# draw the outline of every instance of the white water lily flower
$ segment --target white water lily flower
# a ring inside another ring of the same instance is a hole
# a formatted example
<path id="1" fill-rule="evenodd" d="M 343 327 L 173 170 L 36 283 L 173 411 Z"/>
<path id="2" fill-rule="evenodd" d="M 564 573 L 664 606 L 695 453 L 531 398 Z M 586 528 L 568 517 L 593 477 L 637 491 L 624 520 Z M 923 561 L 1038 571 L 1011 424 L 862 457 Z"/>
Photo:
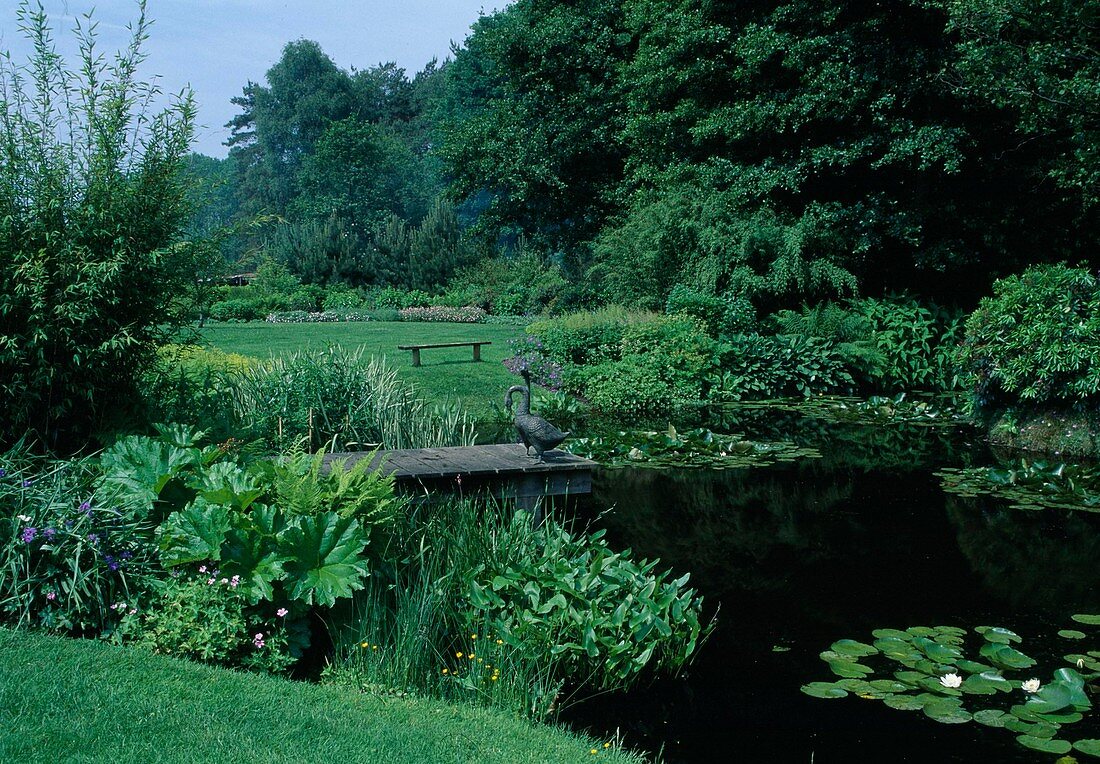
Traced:
<path id="1" fill-rule="evenodd" d="M 940 682 L 944 687 L 953 689 L 961 686 L 963 680 L 957 673 L 949 673 L 940 678 Z"/>
<path id="2" fill-rule="evenodd" d="M 1036 678 L 1031 678 L 1033 679 L 1026 680 L 1021 683 L 1021 688 L 1028 693 L 1034 693 L 1038 691 L 1041 684 L 1040 680 Z"/>

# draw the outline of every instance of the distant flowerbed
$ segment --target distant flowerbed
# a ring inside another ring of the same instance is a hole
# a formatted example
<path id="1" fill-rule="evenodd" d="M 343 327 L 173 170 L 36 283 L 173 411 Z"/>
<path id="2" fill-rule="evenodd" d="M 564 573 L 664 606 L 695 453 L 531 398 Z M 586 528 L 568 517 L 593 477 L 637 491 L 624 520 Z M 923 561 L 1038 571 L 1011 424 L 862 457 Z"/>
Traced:
<path id="1" fill-rule="evenodd" d="M 399 313 L 401 321 L 423 321 L 473 323 L 480 323 L 484 321 L 487 315 L 486 311 L 478 307 L 460 307 L 432 306 L 430 307 L 413 307 L 401 309 Z"/>
<path id="2" fill-rule="evenodd" d="M 328 310 L 319 312 L 301 311 L 286 311 L 269 313 L 266 317 L 266 322 L 279 324 L 296 323 L 361 322 L 375 320 L 395 320 L 415 322 L 437 322 L 482 323 L 489 317 L 483 309 L 476 307 L 458 307 L 434 306 L 432 307 L 411 307 L 392 312 L 392 318 L 380 318 L 366 310 Z"/>
<path id="3" fill-rule="evenodd" d="M 311 323 L 334 322 L 355 322 L 372 320 L 366 312 L 351 310 L 344 311 L 325 311 L 319 312 L 297 311 L 275 312 L 267 315 L 266 321 L 270 323 Z"/>

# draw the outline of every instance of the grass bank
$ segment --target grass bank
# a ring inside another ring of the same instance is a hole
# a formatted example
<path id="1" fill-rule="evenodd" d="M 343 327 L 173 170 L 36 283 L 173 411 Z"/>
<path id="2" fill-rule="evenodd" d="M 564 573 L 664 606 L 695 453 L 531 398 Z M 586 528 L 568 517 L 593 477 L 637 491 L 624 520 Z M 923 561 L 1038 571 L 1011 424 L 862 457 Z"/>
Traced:
<path id="1" fill-rule="evenodd" d="M 203 343 L 225 351 L 264 359 L 309 347 L 322 348 L 330 344 L 340 345 L 349 349 L 363 347 L 366 354 L 385 358 L 403 380 L 417 385 L 428 399 L 435 400 L 448 399 L 458 401 L 475 417 L 487 414 L 493 402 L 502 402 L 504 393 L 518 379 L 503 368 L 502 361 L 510 355 L 508 341 L 523 334 L 523 328 L 518 326 L 424 322 L 367 322 L 300 324 L 272 324 L 255 322 L 243 324 L 208 324 L 201 332 Z M 493 343 L 482 348 L 482 363 L 471 363 L 472 351 L 470 347 L 444 348 L 423 351 L 421 368 L 411 367 L 411 352 L 398 350 L 397 345 L 445 343 L 462 341 L 488 341 Z"/>
<path id="2" fill-rule="evenodd" d="M 99 643 L 0 630 L 0 761 L 203 763 L 261 761 L 271 764 L 321 762 L 463 762 L 492 763 L 612 762 L 637 764 L 641 760 L 596 741 L 486 710 L 417 699 L 376 697 L 346 690 L 215 668 Z"/>

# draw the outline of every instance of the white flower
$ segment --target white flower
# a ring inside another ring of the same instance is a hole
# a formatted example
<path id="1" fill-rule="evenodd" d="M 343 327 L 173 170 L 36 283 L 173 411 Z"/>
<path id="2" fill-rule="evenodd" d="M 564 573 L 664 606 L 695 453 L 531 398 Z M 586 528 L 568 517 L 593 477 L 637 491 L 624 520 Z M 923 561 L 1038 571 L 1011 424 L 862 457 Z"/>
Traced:
<path id="1" fill-rule="evenodd" d="M 940 678 L 940 682 L 944 687 L 953 689 L 961 686 L 962 682 L 962 677 L 955 673 L 949 673 Z"/>
<path id="2" fill-rule="evenodd" d="M 1038 691 L 1041 684 L 1040 680 L 1036 678 L 1033 678 L 1022 682 L 1021 687 L 1026 693 L 1034 693 Z"/>
<path id="3" fill-rule="evenodd" d="M 1081 669 L 1085 667 L 1085 662 L 1084 658 L 1078 658 L 1076 662 L 1077 668 Z"/>
<path id="4" fill-rule="evenodd" d="M 17 514 L 17 519 L 25 523 L 31 522 L 32 518 L 28 516 L 22 514 L 18 515 Z"/>

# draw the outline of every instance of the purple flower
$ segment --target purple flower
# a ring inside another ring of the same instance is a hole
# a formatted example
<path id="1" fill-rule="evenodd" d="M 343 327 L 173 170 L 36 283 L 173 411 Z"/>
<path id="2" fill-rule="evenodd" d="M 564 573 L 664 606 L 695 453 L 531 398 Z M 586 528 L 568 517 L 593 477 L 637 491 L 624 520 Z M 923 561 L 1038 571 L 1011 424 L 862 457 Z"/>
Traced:
<path id="1" fill-rule="evenodd" d="M 32 485 L 32 481 L 28 479 L 24 479 L 21 484 L 23 488 L 26 488 Z"/>
<path id="2" fill-rule="evenodd" d="M 122 559 L 127 560 L 132 558 L 132 553 L 129 551 L 123 551 L 120 555 Z"/>
<path id="3" fill-rule="evenodd" d="M 55 601 L 57 596 L 55 591 L 50 591 L 46 593 L 46 599 L 50 601 Z"/>
<path id="4" fill-rule="evenodd" d="M 86 514 L 90 514 L 91 506 L 89 501 L 85 501 L 80 504 L 79 509 Z"/>
<path id="5" fill-rule="evenodd" d="M 56 529 L 52 527 L 48 527 L 42 532 L 46 540 L 51 540 L 55 537 L 56 533 Z"/>
<path id="6" fill-rule="evenodd" d="M 36 528 L 32 527 L 25 527 L 20 535 L 23 542 L 29 544 L 36 538 L 38 532 Z"/>
<path id="7" fill-rule="evenodd" d="M 95 533 L 91 533 L 87 535 L 87 539 L 92 545 L 98 544 L 99 540 L 99 536 Z"/>
<path id="8" fill-rule="evenodd" d="M 6 477 L 7 473 L 5 469 L 0 468 L 0 478 Z"/>

